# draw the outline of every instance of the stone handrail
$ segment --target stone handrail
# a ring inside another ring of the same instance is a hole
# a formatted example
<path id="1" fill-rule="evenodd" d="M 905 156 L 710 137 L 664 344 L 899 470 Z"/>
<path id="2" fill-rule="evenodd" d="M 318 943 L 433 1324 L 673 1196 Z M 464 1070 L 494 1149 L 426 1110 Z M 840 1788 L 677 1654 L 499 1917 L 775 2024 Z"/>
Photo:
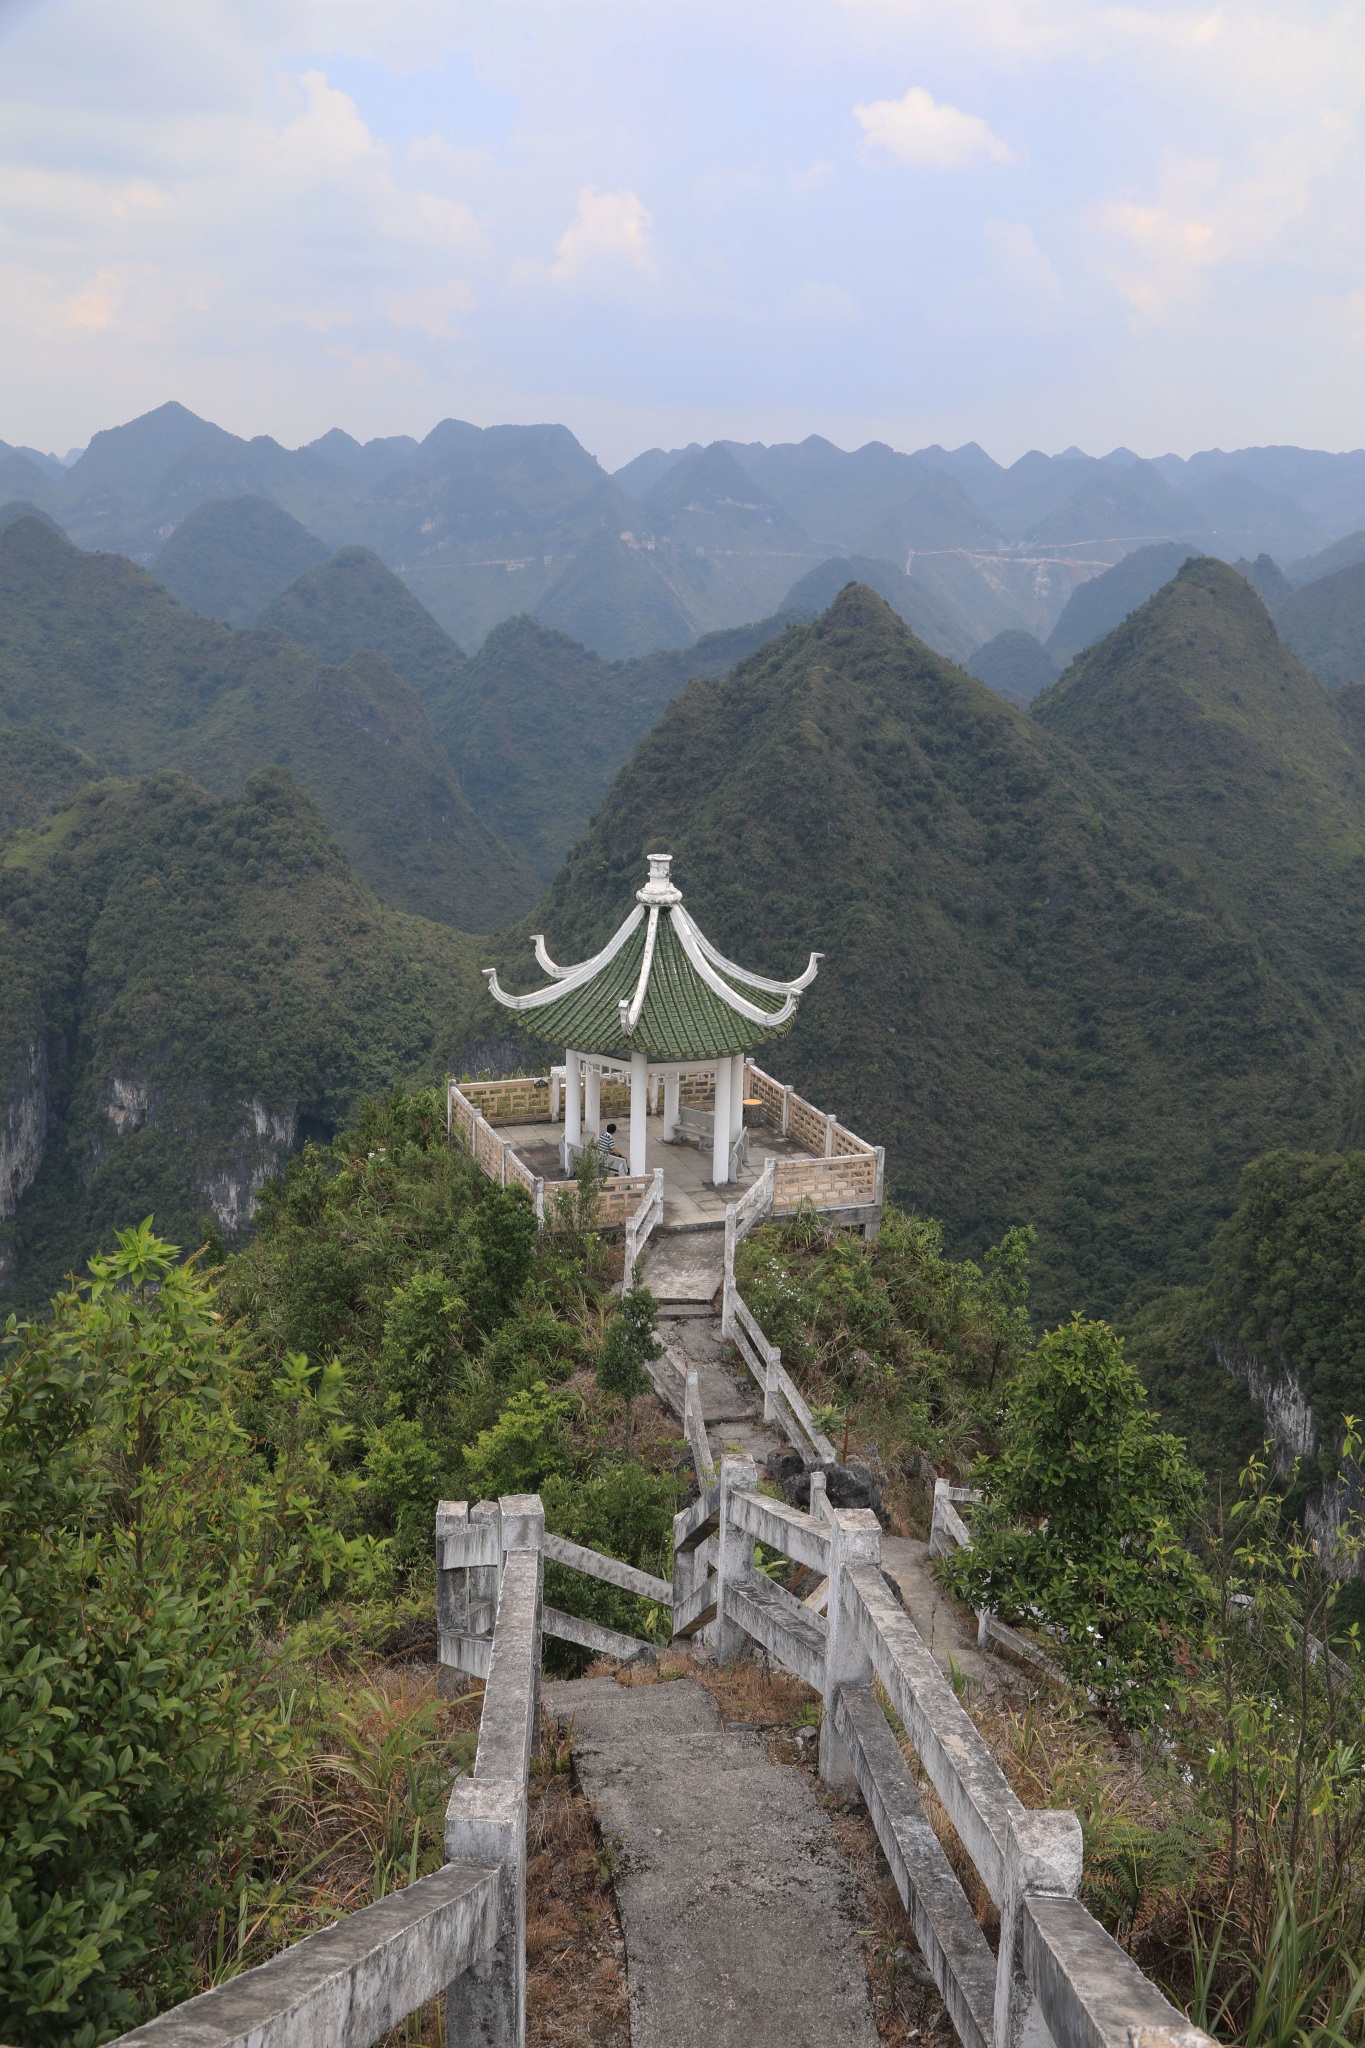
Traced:
<path id="1" fill-rule="evenodd" d="M 749 1459 L 725 1458 L 717 1485 L 675 1520 L 675 1634 L 691 1635 L 710 1624 L 719 1656 L 734 1656 L 748 1637 L 823 1693 L 820 1775 L 836 1789 L 861 1790 L 926 1959 L 965 2048 L 1014 2048 L 1033 2008 L 1058 2048 L 1130 2048 L 1130 2040 L 1161 2038 L 1168 2048 L 1214 2048 L 1170 2003 L 1074 1896 L 1081 1876 L 1081 1824 L 1071 1812 L 1025 1810 L 881 1571 L 881 1529 L 871 1512 L 830 1509 L 813 1516 L 757 1495 L 757 1471 Z M 878 1680 L 1002 1918 L 998 1957 L 993 1956 L 950 1864 L 930 1825 L 908 1766 L 872 1688 Z M 829 1575 L 828 1617 L 825 1621 L 751 1568 L 755 1539 Z"/>
<path id="2" fill-rule="evenodd" d="M 500 1870 L 451 1861 L 435 1873 L 301 1941 L 258 1966 L 119 2037 L 117 2048 L 367 2048 L 419 2006 L 443 1992 L 454 1976 L 477 1965 L 497 1940 L 500 1893 Z"/>
<path id="3" fill-rule="evenodd" d="M 780 1348 L 771 1344 L 740 1295 L 734 1269 L 737 1247 L 750 1232 L 773 1214 L 777 1171 L 786 1163 L 767 1157 L 763 1173 L 738 1203 L 727 1205 L 725 1227 L 721 1335 L 735 1346 L 764 1394 L 764 1422 L 776 1422 L 795 1448 L 825 1464 L 835 1462 L 837 1454 L 830 1440 L 816 1428 L 808 1405 L 782 1364 Z"/>
<path id="4" fill-rule="evenodd" d="M 474 1522 L 454 1503 L 442 1503 L 437 1518 L 438 1583 L 450 1543 L 465 1539 L 479 1557 L 473 1596 L 466 1587 L 462 1619 L 489 1608 L 485 1688 L 473 1776 L 455 1781 L 444 1824 L 446 1861 L 440 1870 L 284 1950 L 274 1957 L 120 2037 L 117 2048 L 368 2048 L 413 2012 L 444 1992 L 448 2043 L 485 2042 L 492 2048 L 525 2048 L 525 1843 L 529 1763 L 538 1743 L 541 1646 L 543 1511 L 538 1496 L 513 1496 L 480 1505 Z"/>
<path id="5" fill-rule="evenodd" d="M 626 1222 L 622 1294 L 632 1285 L 635 1268 L 648 1238 L 657 1224 L 662 1222 L 664 1211 L 664 1174 L 662 1169 L 655 1168 L 651 1187 Z"/>

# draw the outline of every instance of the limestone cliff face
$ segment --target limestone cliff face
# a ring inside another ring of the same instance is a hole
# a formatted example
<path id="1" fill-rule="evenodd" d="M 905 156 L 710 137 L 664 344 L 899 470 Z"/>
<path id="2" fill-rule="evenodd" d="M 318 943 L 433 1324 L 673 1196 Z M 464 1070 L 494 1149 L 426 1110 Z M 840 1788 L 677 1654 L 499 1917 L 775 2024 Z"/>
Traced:
<path id="1" fill-rule="evenodd" d="M 1250 1352 L 1236 1342 L 1215 1337 L 1210 1341 L 1218 1363 L 1232 1376 L 1244 1381 L 1264 1413 L 1277 1477 L 1287 1481 L 1297 1460 L 1316 1461 L 1323 1447 L 1323 1434 L 1291 1362 L 1278 1352 L 1270 1356 Z M 1323 1487 L 1305 1505 L 1304 1522 L 1308 1534 L 1319 1542 L 1324 1556 L 1333 1560 L 1342 1576 L 1365 1576 L 1365 1557 L 1355 1557 L 1345 1535 L 1365 1527 L 1365 1474 L 1354 1460 L 1345 1460 L 1339 1480 Z"/>
<path id="2" fill-rule="evenodd" d="M 1298 1377 L 1289 1361 L 1278 1353 L 1269 1358 L 1249 1351 L 1235 1341 L 1213 1337 L 1210 1342 L 1217 1361 L 1228 1374 L 1245 1382 L 1263 1412 L 1274 1451 L 1277 1477 L 1287 1477 L 1296 1459 L 1313 1459 L 1318 1456 L 1322 1441 L 1316 1420 L 1302 1392 Z"/>
<path id="3" fill-rule="evenodd" d="M 13 1215 L 23 1194 L 33 1181 L 42 1162 L 46 1141 L 48 1105 L 48 1056 L 42 1040 L 33 1040 L 23 1047 L 12 1069 L 3 1099 L 3 1119 L 0 1123 L 0 1221 Z"/>
<path id="4" fill-rule="evenodd" d="M 237 1234 L 250 1223 L 258 1196 L 266 1181 L 279 1172 L 288 1153 L 293 1149 L 298 1129 L 297 1105 L 274 1113 L 254 1097 L 241 1105 L 246 1115 L 226 1159 L 220 1159 L 200 1183 L 219 1226 L 229 1235 Z"/>

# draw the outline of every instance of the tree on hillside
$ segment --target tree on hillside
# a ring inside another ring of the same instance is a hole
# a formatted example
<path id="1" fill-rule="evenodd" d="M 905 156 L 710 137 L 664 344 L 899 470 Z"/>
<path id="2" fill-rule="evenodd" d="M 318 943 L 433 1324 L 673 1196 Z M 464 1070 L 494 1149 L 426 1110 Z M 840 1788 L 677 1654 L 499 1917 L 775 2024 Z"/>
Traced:
<path id="1" fill-rule="evenodd" d="M 1123 1356 L 1122 1343 L 1106 1325 L 1076 1318 L 1043 1339 L 1007 1391 L 1001 1451 L 972 1469 L 984 1498 L 973 1514 L 973 1544 L 942 1566 L 945 1582 L 971 1605 L 1025 1623 L 1042 1623 L 1065 1667 L 1127 1721 L 1146 1721 L 1165 1710 L 1178 1666 L 1190 1661 L 1204 1631 L 1208 1595 L 1204 1574 L 1182 1539 L 1183 1523 L 1199 1501 L 1200 1483 L 1179 1440 L 1159 1430 L 1142 1384 Z"/>
<path id="2" fill-rule="evenodd" d="M 206 1280 L 152 1233 L 149 1220 L 91 1266 L 92 1277 L 57 1299 L 45 1324 L 8 1323 L 0 1340 L 0 1837 L 0 2037 L 28 2048 L 89 2048 L 197 1988 L 192 1937 L 231 1892 L 233 1856 L 248 1831 L 253 1782 L 286 1738 L 258 1653 L 258 1636 L 311 1606 L 325 1588 L 371 1588 L 384 1552 L 334 1528 L 344 1484 L 331 1470 L 340 1372 L 314 1374 L 301 1357 L 288 1358 L 273 1397 L 278 1449 L 267 1470 L 231 1411 L 239 1373 Z"/>
<path id="3" fill-rule="evenodd" d="M 635 1398 L 649 1391 L 652 1385 L 645 1365 L 662 1355 L 663 1347 L 655 1332 L 657 1304 L 650 1290 L 636 1282 L 624 1294 L 616 1314 L 606 1326 L 595 1375 L 598 1386 L 627 1404 L 628 1445 L 633 1447 Z"/>

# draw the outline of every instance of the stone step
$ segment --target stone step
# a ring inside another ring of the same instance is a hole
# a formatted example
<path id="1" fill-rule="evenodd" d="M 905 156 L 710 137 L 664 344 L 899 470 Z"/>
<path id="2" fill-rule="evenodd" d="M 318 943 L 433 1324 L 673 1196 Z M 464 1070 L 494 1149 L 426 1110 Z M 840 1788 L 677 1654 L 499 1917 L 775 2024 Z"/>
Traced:
<path id="1" fill-rule="evenodd" d="M 652 1237 L 647 1244 L 641 1266 L 641 1279 L 661 1304 L 706 1306 L 716 1300 L 724 1279 L 723 1237 L 717 1232 L 699 1231 Z"/>

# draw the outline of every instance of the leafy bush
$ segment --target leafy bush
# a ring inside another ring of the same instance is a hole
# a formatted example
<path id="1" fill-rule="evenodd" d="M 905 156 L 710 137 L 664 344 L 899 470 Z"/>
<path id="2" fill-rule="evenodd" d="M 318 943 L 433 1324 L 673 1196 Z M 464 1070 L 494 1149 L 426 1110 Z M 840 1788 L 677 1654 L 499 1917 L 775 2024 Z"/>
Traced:
<path id="1" fill-rule="evenodd" d="M 628 1413 L 628 1441 L 633 1444 L 634 1401 L 652 1388 L 652 1383 L 645 1366 L 664 1353 L 655 1331 L 656 1303 L 651 1291 L 637 1284 L 626 1291 L 618 1309 L 606 1327 L 599 1352 L 596 1373 L 597 1386 L 626 1404 Z"/>
<path id="2" fill-rule="evenodd" d="M 238 1374 L 208 1283 L 144 1226 L 121 1234 L 118 1252 L 92 1262 L 92 1278 L 57 1299 L 47 1324 L 8 1323 L 0 1353 L 0 1905 L 0 2034 L 29 2048 L 89 2048 L 194 1987 L 190 1941 L 197 1922 L 223 1895 L 232 1844 L 245 1824 L 250 1777 L 280 1746 L 283 1726 L 261 1687 L 254 1643 L 260 1627 L 307 1609 L 326 1586 L 373 1586 L 383 1554 L 334 1530 L 337 1379 L 315 1390 L 303 1361 L 285 1372 L 274 1470 L 264 1470 L 231 1412 Z"/>
<path id="3" fill-rule="evenodd" d="M 482 1497 L 495 1499 L 505 1494 L 536 1492 L 552 1476 L 570 1471 L 573 1461 L 565 1436 L 565 1421 L 574 1413 L 577 1403 L 540 1382 L 511 1396 L 491 1428 L 481 1431 L 475 1444 L 464 1448 L 464 1471 L 468 1485 Z"/>
<path id="4" fill-rule="evenodd" d="M 1201 1642 L 1209 1611 L 1207 1580 L 1182 1539 L 1184 1522 L 1199 1500 L 1200 1484 L 1178 1440 L 1158 1430 L 1141 1383 L 1123 1356 L 1121 1342 L 1106 1325 L 1076 1319 L 1044 1337 L 1007 1390 L 1001 1451 L 972 1468 L 985 1497 L 973 1514 L 971 1549 L 959 1552 L 941 1567 L 945 1582 L 973 1607 L 1046 1626 L 1067 1669 L 1127 1720 L 1145 1721 L 1168 1709 L 1174 1675 Z"/>
<path id="5" fill-rule="evenodd" d="M 525 1188 L 514 1186 L 505 1188 L 487 1187 L 469 1218 L 466 1231 L 467 1253 L 461 1279 L 476 1327 L 482 1334 L 491 1334 L 513 1311 L 532 1270 L 538 1227 L 534 1209 Z"/>

